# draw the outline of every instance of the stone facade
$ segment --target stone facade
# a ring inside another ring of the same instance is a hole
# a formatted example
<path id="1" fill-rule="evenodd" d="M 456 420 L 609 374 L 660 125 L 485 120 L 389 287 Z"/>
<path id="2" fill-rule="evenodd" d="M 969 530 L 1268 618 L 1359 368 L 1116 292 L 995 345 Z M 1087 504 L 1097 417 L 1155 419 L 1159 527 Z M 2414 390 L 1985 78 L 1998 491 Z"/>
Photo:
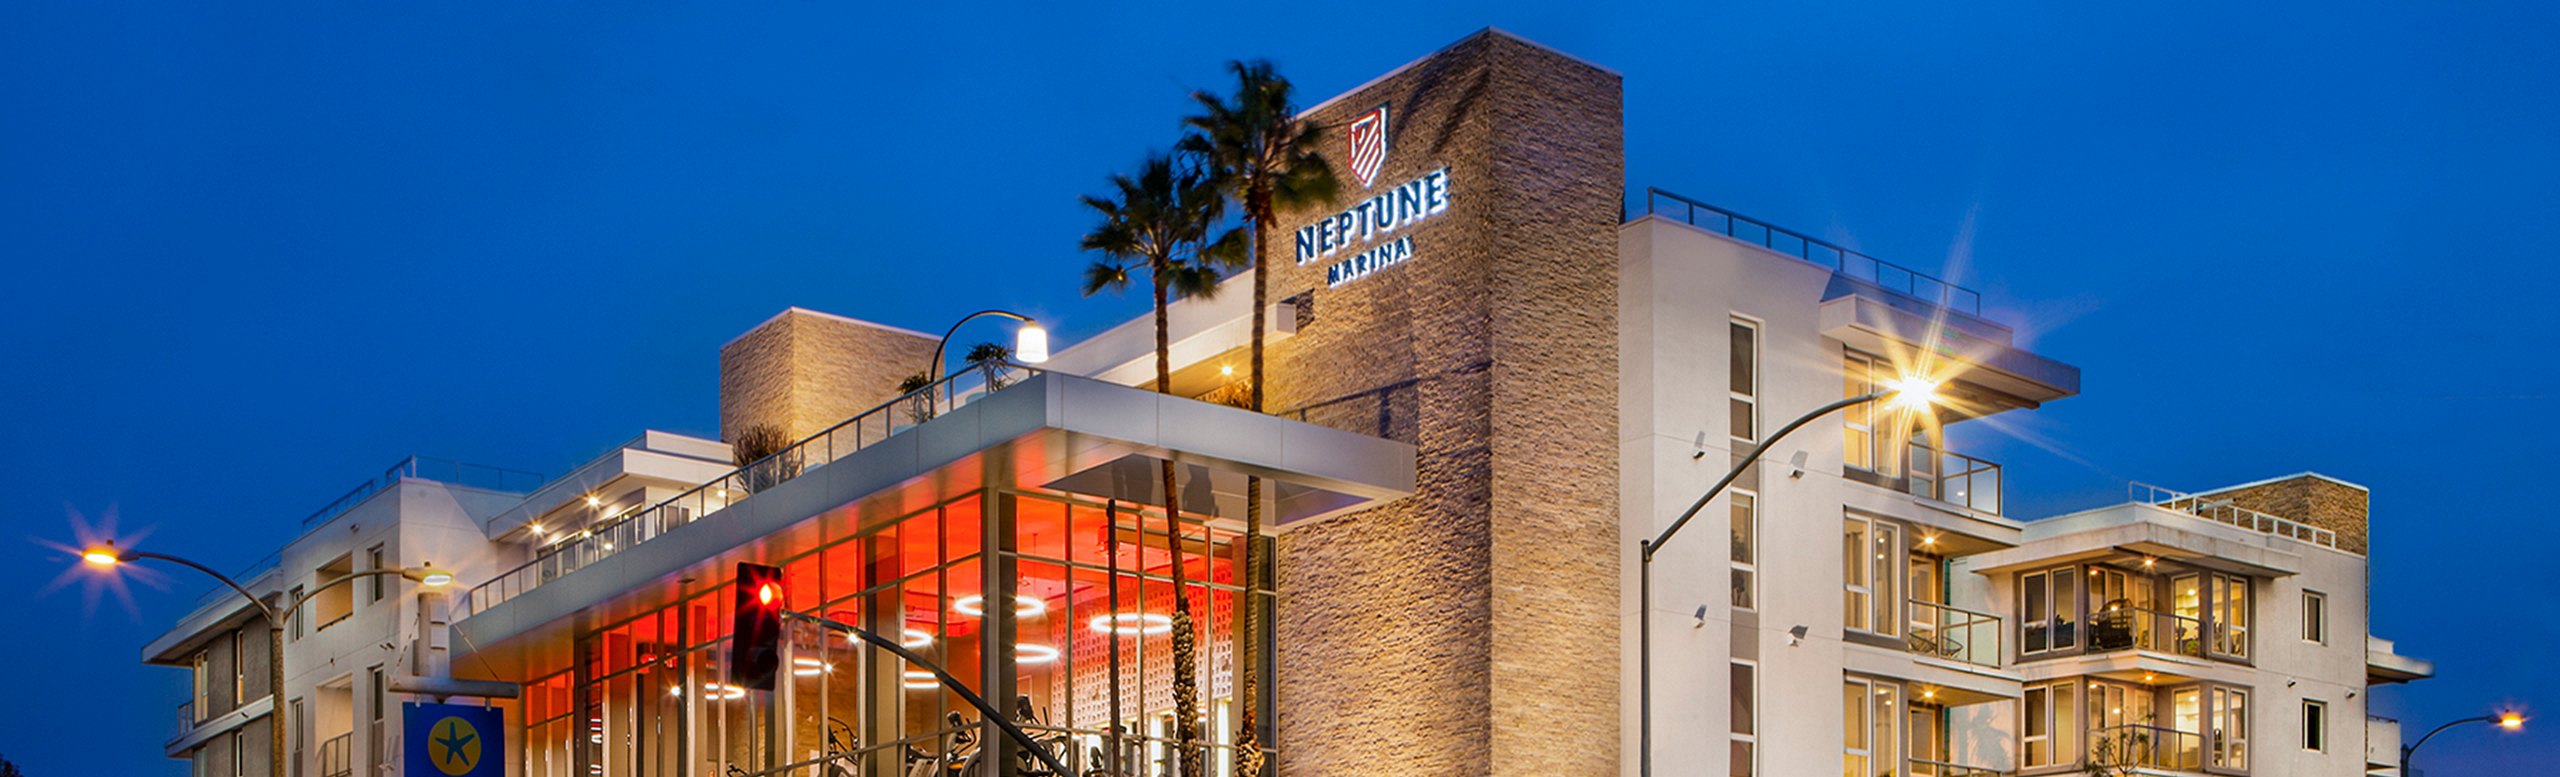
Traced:
<path id="1" fill-rule="evenodd" d="M 1605 639 L 1619 629 L 1616 295 L 1619 205 L 1623 182 L 1622 88 L 1618 75 L 1489 29 L 1311 111 L 1310 119 L 1337 128 L 1326 143 L 1343 144 L 1342 124 L 1384 103 L 1391 111 L 1388 157 L 1368 190 L 1346 171 L 1343 207 L 1444 167 L 1450 172 L 1451 207 L 1386 238 L 1411 235 L 1413 258 L 1330 288 L 1325 269 L 1358 249 L 1294 265 L 1294 231 L 1331 212 L 1284 214 L 1275 234 L 1272 298 L 1312 295 L 1317 320 L 1271 350 L 1271 408 L 1309 408 L 1308 420 L 1417 444 L 1418 495 L 1386 507 L 1285 530 L 1278 544 L 1279 741 L 1284 773 L 1318 775 L 1491 774 L 1611 774 L 1618 773 L 1619 661 Z"/>
<path id="2" fill-rule="evenodd" d="M 769 423 L 783 430 L 789 439 L 799 440 L 896 397 L 899 381 L 928 367 L 937 341 L 936 337 L 792 307 L 723 346 L 721 353 L 720 422 L 724 440 L 753 424 Z"/>
<path id="3" fill-rule="evenodd" d="M 2330 530 L 2337 534 L 2338 548 L 2359 554 L 2369 554 L 2369 492 L 2363 487 L 2312 473 L 2305 473 L 2280 479 L 2214 491 L 2204 495 L 2214 499 L 2229 499 L 2236 506 Z"/>

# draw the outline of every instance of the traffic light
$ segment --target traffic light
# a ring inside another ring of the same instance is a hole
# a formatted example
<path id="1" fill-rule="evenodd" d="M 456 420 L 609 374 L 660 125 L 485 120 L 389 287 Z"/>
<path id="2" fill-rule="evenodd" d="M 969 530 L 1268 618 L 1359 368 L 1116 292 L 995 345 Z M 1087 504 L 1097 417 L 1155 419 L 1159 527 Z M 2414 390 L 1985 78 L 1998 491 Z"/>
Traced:
<path id="1" fill-rule="evenodd" d="M 781 660 L 780 643 L 783 631 L 781 616 L 784 606 L 783 571 L 777 567 L 742 562 L 737 565 L 734 615 L 730 661 L 730 678 L 732 686 L 762 690 L 773 690 Z"/>

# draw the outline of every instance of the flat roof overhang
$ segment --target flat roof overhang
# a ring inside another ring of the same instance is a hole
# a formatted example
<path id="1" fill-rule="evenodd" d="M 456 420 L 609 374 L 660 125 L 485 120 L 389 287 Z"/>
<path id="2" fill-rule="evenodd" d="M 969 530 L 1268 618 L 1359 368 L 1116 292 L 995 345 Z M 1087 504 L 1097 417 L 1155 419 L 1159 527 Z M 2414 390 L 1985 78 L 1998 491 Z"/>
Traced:
<path id="1" fill-rule="evenodd" d="M 521 679 L 532 667 L 567 666 L 573 634 L 672 604 L 725 578 L 736 562 L 772 563 L 983 487 L 1053 489 L 1103 498 L 1160 503 L 1155 464 L 1170 456 L 1194 475 L 1184 489 L 1184 509 L 1219 520 L 1241 515 L 1243 481 L 1257 475 L 1271 482 L 1277 527 L 1304 524 L 1410 496 L 1416 484 L 1415 448 L 1408 444 L 1075 376 L 1041 372 L 804 474 L 507 599 L 454 624 L 452 671 L 462 679 Z"/>
<path id="2" fill-rule="evenodd" d="M 1954 408 L 1972 407 L 1976 416 L 2011 408 L 2029 409 L 2080 393 L 2079 368 L 2015 347 L 2012 333 L 2007 327 L 1976 317 L 1919 302 L 1844 275 L 1834 274 L 1817 311 L 1822 334 L 1859 349 L 1882 356 L 1934 356 L 1958 361 L 1964 365 L 1941 392 L 1958 401 Z"/>
<path id="3" fill-rule="evenodd" d="M 2273 537 L 2237 529 L 2194 516 L 2146 504 L 2126 504 L 2043 520 L 2029 525 L 2028 540 L 2017 547 L 1972 556 L 1974 572 L 1987 575 L 2091 561 L 2137 566 L 2144 559 L 2166 560 L 2187 566 L 2258 577 L 2284 577 L 2299 574 L 2304 564 L 2303 555 L 2269 541 Z"/>

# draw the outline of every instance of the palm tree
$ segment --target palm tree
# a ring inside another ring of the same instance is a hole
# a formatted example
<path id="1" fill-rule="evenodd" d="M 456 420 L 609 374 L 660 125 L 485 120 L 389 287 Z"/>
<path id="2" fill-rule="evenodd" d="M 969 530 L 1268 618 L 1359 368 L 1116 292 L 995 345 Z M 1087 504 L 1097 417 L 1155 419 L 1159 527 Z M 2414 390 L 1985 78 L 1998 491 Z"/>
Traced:
<path id="1" fill-rule="evenodd" d="M 965 361 L 979 370 L 983 379 L 984 390 L 989 393 L 1009 385 L 1010 362 L 1012 358 L 1012 349 L 1000 343 L 992 342 L 981 342 L 969 348 L 964 357 Z"/>
<path id="2" fill-rule="evenodd" d="M 1265 357 L 1272 220 L 1280 212 L 1331 203 L 1343 188 L 1330 163 L 1318 150 L 1326 136 L 1324 125 L 1299 119 L 1291 84 L 1266 61 L 1230 62 L 1238 86 L 1231 100 L 1200 90 L 1192 95 L 1204 113 L 1184 120 L 1193 133 L 1179 147 L 1206 159 L 1223 193 L 1240 208 L 1252 239 L 1253 314 L 1251 327 L 1248 408 L 1265 413 Z M 1237 743 L 1239 774 L 1255 777 L 1262 772 L 1257 730 L 1257 629 L 1261 604 L 1252 593 L 1265 576 L 1252 549 L 1261 532 L 1262 485 L 1259 478 L 1248 478 L 1246 528 L 1243 550 L 1247 596 L 1240 638 L 1248 647 L 1237 667 L 1243 676 L 1239 700 L 1243 711 Z"/>
<path id="3" fill-rule="evenodd" d="M 1104 255 L 1085 270 L 1084 293 L 1089 296 L 1106 289 L 1124 291 L 1139 270 L 1149 275 L 1153 294 L 1157 391 L 1171 394 L 1168 310 L 1171 294 L 1208 299 L 1216 292 L 1221 269 L 1239 266 L 1243 260 L 1241 237 L 1232 229 L 1213 240 L 1206 237 L 1220 219 L 1224 204 L 1213 181 L 1169 155 L 1156 154 L 1144 160 L 1135 176 L 1115 175 L 1112 196 L 1084 196 L 1081 201 L 1100 215 L 1100 222 L 1082 240 L 1082 248 Z M 1186 587 L 1175 463 L 1168 457 L 1160 466 L 1176 597 L 1173 617 L 1173 685 L 1177 750 L 1184 775 L 1203 775 L 1199 742 L 1196 640 Z"/>

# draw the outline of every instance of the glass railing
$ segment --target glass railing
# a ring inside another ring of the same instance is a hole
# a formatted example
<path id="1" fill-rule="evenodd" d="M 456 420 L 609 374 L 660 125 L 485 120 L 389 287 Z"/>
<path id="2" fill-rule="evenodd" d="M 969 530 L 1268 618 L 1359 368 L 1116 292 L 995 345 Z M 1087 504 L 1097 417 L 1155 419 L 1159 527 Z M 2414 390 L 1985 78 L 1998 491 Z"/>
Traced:
<path id="1" fill-rule="evenodd" d="M 2001 465 L 1984 460 L 1931 447 L 1915 441 L 1909 444 L 1905 484 L 1907 490 L 1917 496 L 1960 505 L 1979 512 L 1995 515 L 2002 513 L 2003 478 Z"/>
<path id="2" fill-rule="evenodd" d="M 2092 730 L 2089 745 L 2090 763 L 2103 767 L 2156 769 L 2190 771 L 2200 770 L 2204 758 L 2201 734 L 2154 726 L 2128 724 Z"/>
<path id="3" fill-rule="evenodd" d="M 195 703 L 192 700 L 178 703 L 176 710 L 177 724 L 174 736 L 183 736 L 191 732 L 195 727 L 198 721 L 195 712 Z"/>
<path id="4" fill-rule="evenodd" d="M 516 493 L 529 493 L 543 483 L 542 475 L 535 473 L 444 459 L 412 456 L 394 464 L 377 477 L 368 479 L 303 519 L 303 526 L 308 527 L 327 522 L 403 479 L 414 478 L 489 490 Z"/>
<path id="5" fill-rule="evenodd" d="M 2092 613 L 2089 625 L 2089 646 L 2094 651 L 2135 649 L 2204 658 L 2204 625 L 2198 618 L 2125 605 L 2108 605 Z"/>
<path id="6" fill-rule="evenodd" d="M 1006 364 L 992 370 L 973 366 L 863 412 L 781 450 L 657 504 L 617 515 L 539 550 L 534 560 L 502 573 L 466 593 L 458 606 L 464 617 L 485 610 L 543 584 L 656 537 L 672 529 L 705 518 L 753 494 L 801 476 L 986 395 L 1041 373 L 1037 368 Z"/>
<path id="7" fill-rule="evenodd" d="M 351 763 L 351 733 L 335 736 L 323 742 L 318 752 L 320 777 L 348 777 L 352 774 Z"/>
<path id="8" fill-rule="evenodd" d="M 1980 317 L 1982 296 L 1976 291 L 1955 285 L 1944 280 L 1687 197 L 1648 187 L 1644 205 L 1646 214 L 1681 220 L 1685 223 L 1833 269 L 1839 273 L 1913 299 Z"/>
<path id="9" fill-rule="evenodd" d="M 1907 773 L 1912 777 L 2010 777 L 2016 772 L 1934 760 L 1913 758 L 1907 761 L 1908 767 Z"/>
<path id="10" fill-rule="evenodd" d="M 2001 664 L 2003 655 L 2001 619 L 1997 616 L 1920 600 L 1908 600 L 1910 626 L 1905 642 L 1912 653 L 1997 669 Z"/>

